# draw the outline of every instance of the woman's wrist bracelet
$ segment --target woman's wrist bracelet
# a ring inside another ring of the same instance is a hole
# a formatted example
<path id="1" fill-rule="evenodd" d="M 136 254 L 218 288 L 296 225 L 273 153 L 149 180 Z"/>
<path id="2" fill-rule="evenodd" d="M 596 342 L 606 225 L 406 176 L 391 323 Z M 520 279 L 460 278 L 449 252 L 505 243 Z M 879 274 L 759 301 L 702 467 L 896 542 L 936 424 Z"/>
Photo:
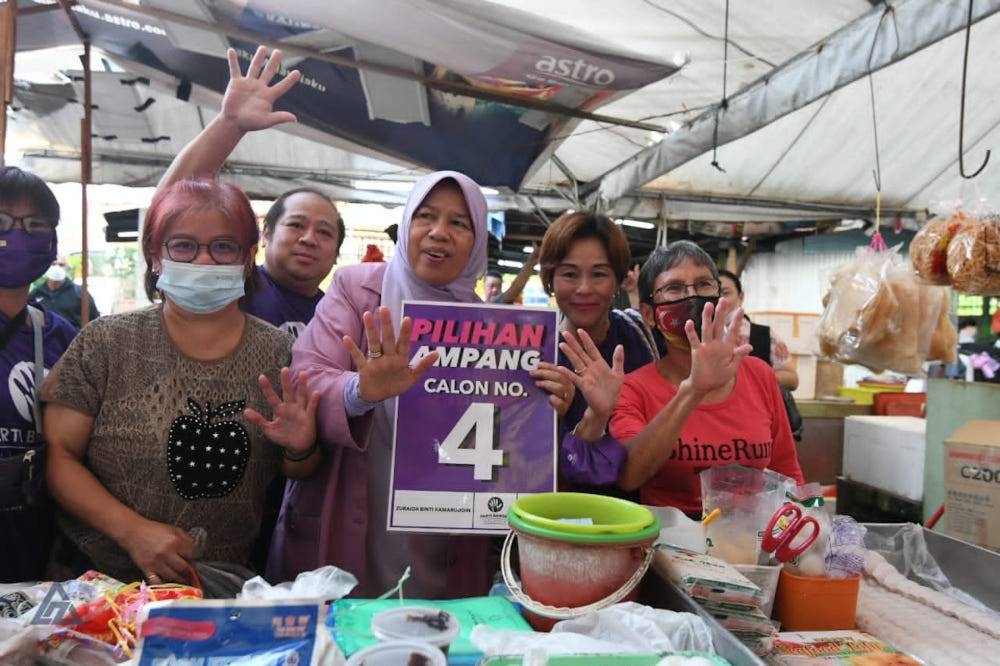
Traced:
<path id="1" fill-rule="evenodd" d="M 283 449 L 283 458 L 291 462 L 301 462 L 312 456 L 318 450 L 318 440 L 315 440 L 311 446 L 306 451 L 296 454 L 290 453 L 288 449 Z"/>

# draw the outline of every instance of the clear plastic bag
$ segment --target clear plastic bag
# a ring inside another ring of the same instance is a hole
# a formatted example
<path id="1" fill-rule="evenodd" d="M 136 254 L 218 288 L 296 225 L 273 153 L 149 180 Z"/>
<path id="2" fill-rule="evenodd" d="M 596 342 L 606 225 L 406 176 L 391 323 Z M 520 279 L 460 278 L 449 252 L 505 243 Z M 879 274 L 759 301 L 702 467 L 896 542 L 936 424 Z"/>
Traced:
<path id="1" fill-rule="evenodd" d="M 939 285 L 950 285 L 947 261 L 949 244 L 959 229 L 974 223 L 974 219 L 961 209 L 953 211 L 950 215 L 939 217 L 932 220 L 919 230 L 910 243 L 909 254 L 915 271 L 920 280 L 928 284 Z"/>
<path id="2" fill-rule="evenodd" d="M 982 295 L 1000 295 L 1000 217 L 992 215 L 980 218 L 976 223 L 964 225 L 954 235 L 948 247 L 947 256 L 947 270 L 953 287 L 963 293 Z"/>
<path id="3" fill-rule="evenodd" d="M 946 306 L 946 289 L 917 282 L 913 268 L 902 261 L 897 252 L 858 248 L 855 260 L 836 273 L 824 302 L 825 308 L 818 325 L 821 352 L 828 357 L 844 363 L 857 363 L 878 372 L 887 369 L 910 375 L 920 375 L 923 363 L 931 357 L 932 341 L 936 356 L 947 357 L 950 337 L 954 330 L 945 310 L 942 321 L 942 308 Z"/>

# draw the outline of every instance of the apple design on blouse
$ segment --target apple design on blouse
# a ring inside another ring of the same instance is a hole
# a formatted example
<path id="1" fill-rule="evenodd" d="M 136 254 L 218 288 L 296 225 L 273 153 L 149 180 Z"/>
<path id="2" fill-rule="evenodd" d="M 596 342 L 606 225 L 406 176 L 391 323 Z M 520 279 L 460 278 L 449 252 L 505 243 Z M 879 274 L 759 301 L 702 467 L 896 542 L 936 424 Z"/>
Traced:
<path id="1" fill-rule="evenodd" d="M 246 404 L 245 400 L 227 402 L 213 410 L 209 401 L 203 408 L 190 397 L 187 402 L 190 413 L 179 416 L 173 420 L 169 432 L 167 450 L 169 475 L 175 489 L 181 497 L 188 500 L 222 497 L 229 494 L 239 485 L 250 457 L 250 446 L 246 428 L 231 417 L 242 412 Z"/>

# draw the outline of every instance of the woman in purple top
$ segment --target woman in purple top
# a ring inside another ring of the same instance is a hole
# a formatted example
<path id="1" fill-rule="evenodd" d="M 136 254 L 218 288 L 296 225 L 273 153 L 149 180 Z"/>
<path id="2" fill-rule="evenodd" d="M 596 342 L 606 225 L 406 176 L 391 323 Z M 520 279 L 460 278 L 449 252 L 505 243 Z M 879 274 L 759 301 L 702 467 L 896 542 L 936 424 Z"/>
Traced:
<path id="1" fill-rule="evenodd" d="M 424 176 L 413 188 L 403 214 L 395 254 L 389 263 L 366 263 L 340 268 L 313 318 L 293 347 L 293 371 L 305 373 L 311 386 L 321 393 L 317 427 L 327 455 L 314 478 L 289 483 L 269 559 L 268 578 L 286 581 L 301 572 L 331 563 L 353 573 L 360 581 L 353 594 L 363 597 L 375 596 L 393 587 L 408 565 L 412 571 L 405 590 L 409 597 L 440 598 L 486 594 L 496 569 L 492 540 L 487 537 L 387 532 L 386 522 L 395 400 L 438 359 L 435 353 L 424 358 L 414 367 L 409 367 L 409 319 L 400 319 L 402 300 L 481 302 L 474 285 L 486 269 L 487 233 L 487 203 L 478 185 L 462 173 L 443 171 Z M 555 408 L 564 411 L 573 393 L 568 380 L 549 398 Z M 554 367 L 535 378 L 544 381 L 561 381 Z"/>
<path id="2" fill-rule="evenodd" d="M 60 215 L 58 202 L 48 186 L 38 177 L 14 167 L 0 168 L 0 531 L 5 546 L 0 550 L 0 583 L 38 580 L 42 578 L 47 551 L 52 515 L 51 503 L 44 488 L 44 446 L 38 400 L 41 376 L 59 359 L 75 335 L 75 329 L 62 317 L 27 304 L 31 283 L 44 274 L 56 256 L 57 246 L 56 228 Z"/>
<path id="3" fill-rule="evenodd" d="M 631 256 L 627 240 L 620 227 L 606 216 L 581 212 L 565 213 L 551 225 L 543 238 L 540 254 L 542 284 L 547 292 L 554 296 L 563 319 L 561 327 L 565 340 L 560 346 L 559 366 L 578 373 L 564 372 L 579 389 L 562 423 L 565 432 L 560 449 L 560 477 L 566 489 L 637 499 L 637 493 L 628 494 L 616 485 L 619 470 L 627 456 L 624 447 L 606 433 L 607 423 L 621 387 L 623 375 L 658 359 L 655 341 L 638 312 L 611 310 L 611 303 L 623 282 L 635 279 L 629 272 Z"/>

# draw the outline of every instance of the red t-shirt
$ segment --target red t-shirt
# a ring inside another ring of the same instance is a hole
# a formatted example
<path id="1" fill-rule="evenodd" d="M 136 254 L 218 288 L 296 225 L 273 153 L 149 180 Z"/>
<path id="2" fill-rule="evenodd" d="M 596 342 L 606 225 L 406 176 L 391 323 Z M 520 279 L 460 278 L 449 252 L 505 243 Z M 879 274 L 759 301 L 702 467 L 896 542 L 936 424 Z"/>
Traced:
<path id="1" fill-rule="evenodd" d="M 793 478 L 802 485 L 803 479 L 783 401 L 773 370 L 764 361 L 748 356 L 739 366 L 733 391 L 720 402 L 700 404 L 685 422 L 675 448 L 666 464 L 640 488 L 641 499 L 644 504 L 676 507 L 686 512 L 701 511 L 700 472 L 708 467 L 735 463 L 750 467 L 768 468 Z M 614 410 L 609 427 L 612 436 L 623 442 L 637 435 L 676 394 L 678 390 L 660 375 L 654 362 L 626 375 L 619 401 Z"/>

